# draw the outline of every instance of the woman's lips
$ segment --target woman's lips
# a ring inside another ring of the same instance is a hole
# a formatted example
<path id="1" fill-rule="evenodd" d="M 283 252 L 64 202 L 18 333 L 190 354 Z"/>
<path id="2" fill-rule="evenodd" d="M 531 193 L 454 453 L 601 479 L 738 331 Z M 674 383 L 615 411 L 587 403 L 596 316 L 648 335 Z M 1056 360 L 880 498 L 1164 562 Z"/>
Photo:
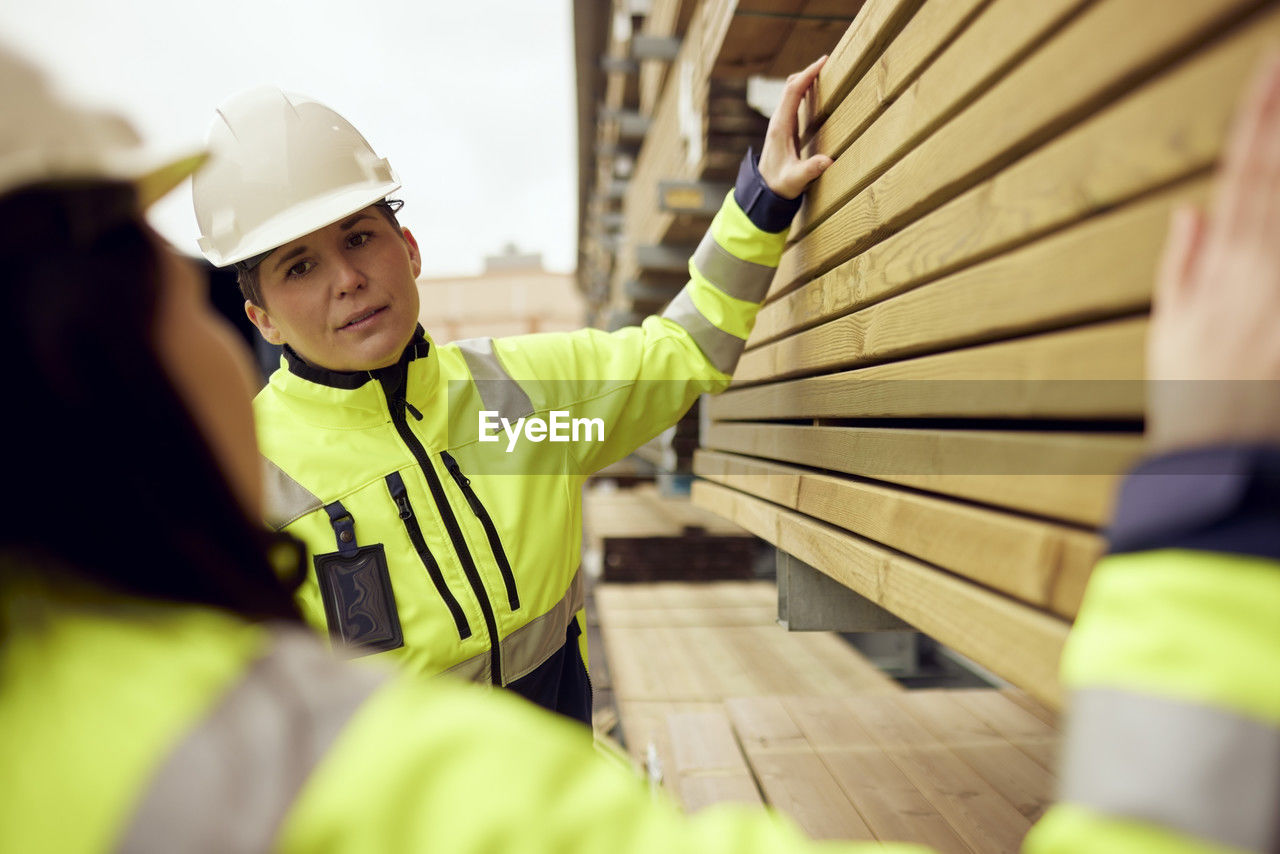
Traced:
<path id="1" fill-rule="evenodd" d="M 387 306 L 383 306 L 357 316 L 356 318 L 339 327 L 339 331 L 358 330 L 372 324 L 387 308 Z"/>

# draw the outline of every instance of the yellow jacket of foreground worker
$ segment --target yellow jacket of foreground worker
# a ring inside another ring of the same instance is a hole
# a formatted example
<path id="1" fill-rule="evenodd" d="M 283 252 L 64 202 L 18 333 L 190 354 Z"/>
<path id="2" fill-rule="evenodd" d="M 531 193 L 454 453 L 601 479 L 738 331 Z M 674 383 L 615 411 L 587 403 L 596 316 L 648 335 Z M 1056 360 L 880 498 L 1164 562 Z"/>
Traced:
<path id="1" fill-rule="evenodd" d="M 255 626 L 211 608 L 150 603 L 34 585 L 4 591 L 0 618 L 6 630 L 0 652 L 0 768 L 4 769 L 4 797 L 0 799 L 0 851 L 26 854 L 100 852 L 245 854 L 264 851 L 381 854 L 396 852 L 599 854 L 682 852 L 738 854 L 817 850 L 790 823 L 759 810 L 709 810 L 691 822 L 620 764 L 601 757 L 571 722 L 512 697 L 448 681 L 384 676 L 381 667 L 335 661 L 322 643 L 304 629 Z"/>
<path id="2" fill-rule="evenodd" d="M 396 366 L 372 372 L 337 373 L 307 365 L 290 352 L 254 404 L 259 437 L 275 493 L 272 524 L 305 541 L 315 567 L 297 596 L 307 621 L 368 652 L 380 652 L 418 675 L 448 671 L 481 683 L 505 685 L 546 706 L 586 720 L 590 709 L 581 634 L 583 586 L 579 571 L 583 477 L 624 456 L 678 420 L 700 394 L 725 388 L 784 246 L 786 217 L 778 233 L 763 232 L 730 194 L 690 263 L 690 281 L 661 316 L 611 334 L 596 330 L 467 341 L 441 346 L 419 335 Z"/>
<path id="3" fill-rule="evenodd" d="M 787 821 L 762 811 L 720 807 L 686 818 L 622 767 L 601 757 L 571 723 L 518 700 L 449 681 L 386 676 L 370 664 L 335 661 L 312 635 L 294 628 L 252 625 L 216 609 L 137 601 L 6 571 L 0 605 L 0 763 L 6 782 L 0 804 L 0 852 L 413 852 L 697 852 L 878 851 L 922 854 L 916 846 L 855 843 L 830 848 L 809 842 Z M 1226 495 L 1239 506 L 1204 526 L 1176 515 L 1177 536 L 1148 530 L 1100 564 L 1083 604 L 1064 665 L 1076 706 L 1064 756 L 1061 800 L 1032 830 L 1025 847 L 1032 854 L 1185 854 L 1278 850 L 1276 808 L 1280 771 L 1280 572 L 1276 477 L 1266 502 Z M 1168 494 L 1167 477 L 1152 485 Z"/>

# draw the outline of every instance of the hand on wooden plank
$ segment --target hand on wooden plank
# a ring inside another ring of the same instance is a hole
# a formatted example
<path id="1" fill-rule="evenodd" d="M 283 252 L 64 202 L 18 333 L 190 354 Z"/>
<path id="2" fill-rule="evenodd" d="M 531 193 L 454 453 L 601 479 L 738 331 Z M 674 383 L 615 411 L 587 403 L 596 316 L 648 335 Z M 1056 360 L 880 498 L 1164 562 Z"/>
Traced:
<path id="1" fill-rule="evenodd" d="M 1258 73 L 1230 131 L 1210 217 L 1189 205 L 1175 211 L 1158 278 L 1148 344 L 1149 408 L 1148 439 L 1156 451 L 1214 443 L 1280 440 L 1280 51 L 1273 51 Z"/>
<path id="2" fill-rule="evenodd" d="M 772 191 L 783 198 L 794 199 L 803 193 L 810 183 L 832 165 L 833 159 L 823 154 L 817 154 L 801 160 L 800 151 L 798 111 L 827 59 L 824 55 L 805 69 L 789 76 L 779 105 L 769 122 L 759 163 L 760 175 Z"/>

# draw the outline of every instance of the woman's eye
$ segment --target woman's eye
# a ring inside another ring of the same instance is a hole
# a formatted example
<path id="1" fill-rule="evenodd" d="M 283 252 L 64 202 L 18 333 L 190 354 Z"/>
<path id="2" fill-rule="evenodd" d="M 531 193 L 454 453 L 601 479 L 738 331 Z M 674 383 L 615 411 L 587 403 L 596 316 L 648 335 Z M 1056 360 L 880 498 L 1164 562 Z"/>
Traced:
<path id="1" fill-rule="evenodd" d="M 313 261 L 305 260 L 297 263 L 287 270 L 287 276 L 292 277 L 299 277 L 304 275 L 309 272 L 314 265 Z"/>
<path id="2" fill-rule="evenodd" d="M 351 247 L 357 247 L 367 244 L 372 237 L 371 233 L 367 232 L 358 232 L 351 234 L 348 238 L 348 245 Z"/>

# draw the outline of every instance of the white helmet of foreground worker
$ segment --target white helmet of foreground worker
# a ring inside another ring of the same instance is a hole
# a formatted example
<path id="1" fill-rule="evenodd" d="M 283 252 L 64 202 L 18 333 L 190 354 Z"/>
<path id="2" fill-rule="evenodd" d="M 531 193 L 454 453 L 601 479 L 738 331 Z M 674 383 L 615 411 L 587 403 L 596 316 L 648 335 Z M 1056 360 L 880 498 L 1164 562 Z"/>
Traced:
<path id="1" fill-rule="evenodd" d="M 220 107 L 207 139 L 213 160 L 193 179 L 193 201 L 201 236 L 198 243 L 205 257 L 216 266 L 252 267 L 272 250 L 379 201 L 401 185 L 386 159 L 378 157 L 364 137 L 341 115 L 313 99 L 266 86 L 234 96 Z"/>
<path id="2" fill-rule="evenodd" d="M 133 183 L 139 211 L 160 198 L 205 161 L 204 151 L 191 151 L 178 156 L 161 157 L 145 148 L 133 127 L 123 116 L 84 105 L 64 97 L 40 70 L 9 48 L 0 44 L 0 91 L 4 92 L 4 110 L 0 117 L 0 197 L 32 185 L 53 182 L 111 180 Z"/>

